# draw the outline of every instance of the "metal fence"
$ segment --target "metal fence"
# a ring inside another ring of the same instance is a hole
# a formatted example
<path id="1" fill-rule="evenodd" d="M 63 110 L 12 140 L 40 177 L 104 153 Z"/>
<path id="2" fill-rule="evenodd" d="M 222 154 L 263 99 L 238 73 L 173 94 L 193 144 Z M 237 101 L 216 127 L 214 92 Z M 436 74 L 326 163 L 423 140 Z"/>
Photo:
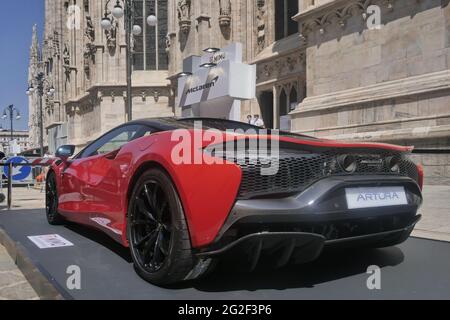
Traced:
<path id="1" fill-rule="evenodd" d="M 12 190 L 14 184 L 19 185 L 35 185 L 38 183 L 37 179 L 41 174 L 45 172 L 45 168 L 49 166 L 48 164 L 45 164 L 35 161 L 31 163 L 24 163 L 18 164 L 10 162 L 8 163 L 4 162 L 0 162 L 0 167 L 3 169 L 0 183 L 3 190 L 4 180 L 3 176 L 6 176 L 7 192 L 6 200 L 7 202 L 7 207 L 9 211 L 12 207 Z M 18 167 L 31 167 L 32 171 L 31 173 L 32 179 L 25 183 L 19 181 L 16 183 L 13 182 L 13 169 Z M 43 175 L 41 183 L 45 185 L 45 175 Z M 7 175 L 3 172 L 5 172 L 4 167 L 8 167 Z"/>

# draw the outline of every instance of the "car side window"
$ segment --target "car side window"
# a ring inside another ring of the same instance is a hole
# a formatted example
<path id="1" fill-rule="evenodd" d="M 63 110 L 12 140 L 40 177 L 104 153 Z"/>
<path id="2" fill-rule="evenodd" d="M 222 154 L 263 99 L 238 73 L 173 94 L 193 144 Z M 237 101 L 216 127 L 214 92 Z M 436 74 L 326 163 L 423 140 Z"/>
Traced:
<path id="1" fill-rule="evenodd" d="M 151 135 L 157 132 L 157 130 L 156 129 L 151 127 L 146 126 L 144 127 L 143 128 L 141 132 L 140 137 L 146 137 Z"/>
<path id="2" fill-rule="evenodd" d="M 119 149 L 124 145 L 129 142 L 133 140 L 136 135 L 137 131 L 128 131 L 120 133 L 120 134 L 109 141 L 97 150 L 97 154 L 100 155 L 108 154 L 109 153 Z"/>
<path id="3" fill-rule="evenodd" d="M 97 140 L 90 145 L 84 150 L 79 158 L 85 158 L 94 156 L 107 154 L 114 151 L 120 149 L 124 145 L 138 138 L 142 130 L 142 126 L 138 125 L 131 125 L 129 126 L 124 126 L 110 132 Z"/>

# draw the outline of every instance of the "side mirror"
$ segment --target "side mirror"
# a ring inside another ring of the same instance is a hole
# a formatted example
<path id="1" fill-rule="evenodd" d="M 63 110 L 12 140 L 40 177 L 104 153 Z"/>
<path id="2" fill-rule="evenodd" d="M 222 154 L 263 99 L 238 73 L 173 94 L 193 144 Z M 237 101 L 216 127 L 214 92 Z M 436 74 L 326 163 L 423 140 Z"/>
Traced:
<path id="1" fill-rule="evenodd" d="M 60 160 L 66 161 L 75 154 L 75 146 L 73 145 L 65 145 L 58 148 L 55 155 L 56 157 L 62 159 Z"/>

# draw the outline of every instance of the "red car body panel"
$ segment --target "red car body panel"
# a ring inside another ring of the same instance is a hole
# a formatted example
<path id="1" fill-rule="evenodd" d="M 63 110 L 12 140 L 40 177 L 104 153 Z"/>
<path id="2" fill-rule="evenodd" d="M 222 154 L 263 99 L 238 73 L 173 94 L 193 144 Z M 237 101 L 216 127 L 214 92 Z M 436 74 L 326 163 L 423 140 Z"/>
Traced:
<path id="1" fill-rule="evenodd" d="M 240 186 L 242 173 L 240 167 L 233 163 L 205 165 L 193 164 L 175 164 L 172 160 L 172 152 L 180 141 L 172 141 L 172 131 L 167 131 L 138 139 L 127 144 L 117 151 L 110 154 L 65 162 L 54 162 L 51 167 L 56 174 L 59 199 L 59 212 L 69 220 L 102 230 L 124 245 L 128 246 L 126 234 L 126 218 L 128 199 L 132 191 L 133 178 L 139 175 L 141 168 L 151 163 L 162 167 L 170 176 L 177 190 L 184 209 L 191 237 L 192 246 L 197 249 L 211 244 L 215 239 L 234 205 Z M 394 150 L 401 152 L 410 152 L 413 148 L 375 143 L 348 143 L 325 140 L 311 140 L 279 136 L 244 135 L 222 134 L 225 141 L 240 139 L 277 139 L 281 141 L 312 146 L 343 148 L 368 148 Z M 193 158 L 198 157 L 212 161 L 202 150 L 211 142 L 201 142 L 200 144 L 192 143 L 191 153 Z M 192 139 L 196 130 L 189 130 Z"/>

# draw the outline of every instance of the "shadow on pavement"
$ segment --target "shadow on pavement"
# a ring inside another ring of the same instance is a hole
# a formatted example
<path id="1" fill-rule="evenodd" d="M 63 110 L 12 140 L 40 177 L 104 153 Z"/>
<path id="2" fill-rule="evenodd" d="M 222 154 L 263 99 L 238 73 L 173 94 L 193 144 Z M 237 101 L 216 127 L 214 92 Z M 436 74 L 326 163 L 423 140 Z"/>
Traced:
<path id="1" fill-rule="evenodd" d="M 366 274 L 368 266 L 376 265 L 382 268 L 388 266 L 395 266 L 403 262 L 404 258 L 403 252 L 397 247 L 384 249 L 352 250 L 333 250 L 325 251 L 319 259 L 311 263 L 300 265 L 290 265 L 284 268 L 276 270 L 268 270 L 260 267 L 252 273 L 237 273 L 230 270 L 226 263 L 222 263 L 218 268 L 216 272 L 212 273 L 207 279 L 194 283 L 190 284 L 198 290 L 210 292 L 217 292 L 243 290 L 254 291 L 264 289 L 272 289 L 281 290 L 293 288 L 311 288 L 319 284 L 341 279 L 360 274 Z"/>
<path id="2" fill-rule="evenodd" d="M 275 270 L 259 267 L 252 273 L 244 273 L 236 271 L 225 262 L 221 262 L 215 271 L 205 279 L 186 282 L 179 285 L 169 287 L 166 289 L 178 290 L 192 288 L 206 292 L 221 292 L 241 290 L 252 291 L 267 289 L 283 290 L 293 288 L 311 288 L 319 284 L 341 279 L 360 274 L 366 274 L 369 265 L 376 265 L 380 267 L 395 266 L 403 262 L 404 258 L 403 252 L 397 247 L 381 249 L 340 249 L 326 250 L 319 259 L 311 263 L 300 265 L 290 265 L 284 268 Z M 132 259 L 128 248 L 122 246 L 103 233 L 94 229 L 76 224 L 68 224 L 66 228 L 101 245 L 119 256 L 128 263 L 132 264 Z"/>
<path id="3" fill-rule="evenodd" d="M 73 223 L 68 223 L 64 226 L 68 229 L 86 238 L 93 241 L 102 246 L 108 249 L 119 256 L 128 263 L 132 263 L 131 255 L 128 248 L 123 247 L 123 246 L 102 232 L 95 229 Z"/>

